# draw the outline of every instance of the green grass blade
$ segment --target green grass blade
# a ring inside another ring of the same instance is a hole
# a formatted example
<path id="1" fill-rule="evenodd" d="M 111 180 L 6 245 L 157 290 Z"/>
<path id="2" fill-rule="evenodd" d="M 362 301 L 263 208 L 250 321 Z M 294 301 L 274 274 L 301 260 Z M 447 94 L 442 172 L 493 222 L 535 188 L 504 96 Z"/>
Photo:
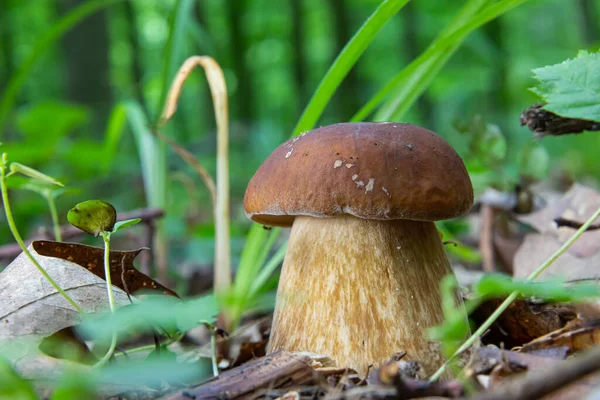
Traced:
<path id="1" fill-rule="evenodd" d="M 261 289 L 267 282 L 274 272 L 277 267 L 281 264 L 285 256 L 287 248 L 287 240 L 277 251 L 258 273 L 257 277 L 253 280 L 251 290 L 250 288 L 249 298 L 253 298 Z"/>
<path id="2" fill-rule="evenodd" d="M 292 134 L 297 135 L 304 131 L 312 129 L 322 114 L 329 101 L 342 81 L 371 42 L 376 35 L 390 18 L 396 14 L 409 0 L 384 0 L 375 11 L 365 22 L 340 53 L 321 81 L 299 120 Z"/>
<path id="3" fill-rule="evenodd" d="M 73 9 L 55 23 L 52 26 L 36 43 L 31 53 L 19 67 L 17 73 L 11 77 L 6 87 L 3 91 L 3 95 L 0 101 L 0 137 L 3 130 L 7 115 L 14 105 L 17 94 L 27 79 L 34 65 L 47 49 L 52 45 L 63 35 L 74 26 L 89 16 L 103 8 L 122 0 L 90 0 Z"/>
<path id="4" fill-rule="evenodd" d="M 124 103 L 130 128 L 135 140 L 141 164 L 147 204 L 150 207 L 154 207 L 163 208 L 166 203 L 166 155 L 164 143 L 156 139 L 150 129 L 148 121 L 140 105 L 135 101 Z"/>
<path id="5" fill-rule="evenodd" d="M 468 14 L 478 10 L 477 4 L 468 4 L 459 14 L 449 28 L 444 30 L 428 48 L 428 49 L 397 75 L 382 89 L 353 117 L 352 121 L 364 120 L 385 98 L 394 93 L 392 97 L 386 102 L 373 119 L 378 121 L 387 120 L 400 120 L 404 114 L 429 85 L 467 36 L 474 30 L 523 3 L 528 0 L 507 0 L 499 2 L 487 7 L 473 15 Z"/>
<path id="6" fill-rule="evenodd" d="M 445 27 L 427 49 L 418 58 L 414 60 L 387 84 L 360 110 L 354 115 L 351 121 L 355 122 L 364 120 L 385 98 L 389 93 L 398 88 L 402 88 L 405 82 L 415 78 L 424 63 L 430 63 L 443 52 L 440 43 L 443 39 L 448 37 L 462 26 L 466 24 L 472 16 L 484 6 L 490 0 L 470 0 L 458 13 L 452 22 Z M 401 93 L 395 98 L 400 98 Z"/>
<path id="7" fill-rule="evenodd" d="M 117 150 L 118 143 L 123 131 L 127 116 L 126 107 L 122 104 L 116 104 L 114 107 L 110 115 L 104 136 L 105 137 L 103 153 L 102 167 L 105 173 L 109 170 Z"/>

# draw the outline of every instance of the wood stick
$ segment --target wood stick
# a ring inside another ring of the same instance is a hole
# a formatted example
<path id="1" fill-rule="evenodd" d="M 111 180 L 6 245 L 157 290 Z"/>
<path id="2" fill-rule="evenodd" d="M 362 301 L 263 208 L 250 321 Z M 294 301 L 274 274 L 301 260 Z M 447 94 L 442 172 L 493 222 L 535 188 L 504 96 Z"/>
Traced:
<path id="1" fill-rule="evenodd" d="M 181 391 L 163 398 L 165 400 L 216 399 L 239 399 L 254 398 L 257 392 L 269 388 L 276 389 L 307 384 L 318 374 L 310 365 L 311 360 L 310 356 L 299 353 L 292 353 L 284 351 L 280 351 L 252 361 L 220 374 L 217 378 L 198 387 Z"/>
<path id="2" fill-rule="evenodd" d="M 148 209 L 138 209 L 123 213 L 118 214 L 118 220 L 141 218 L 143 223 L 147 223 L 163 216 L 164 212 L 162 209 L 150 208 Z M 15 243 L 0 246 L 0 259 L 13 259 L 21 253 L 20 247 Z M 64 225 L 60 227 L 63 240 L 67 240 L 84 235 L 86 233 L 71 225 Z M 45 233 L 38 234 L 25 242 L 27 246 L 34 240 L 50 240 L 54 238 L 50 231 Z"/>
<path id="3" fill-rule="evenodd" d="M 525 400 L 539 398 L 591 373 L 600 369 L 600 346 L 595 348 L 583 354 L 576 358 L 556 363 L 552 363 L 550 368 L 539 369 L 528 372 L 523 377 L 510 380 L 494 389 L 469 398 L 469 400 Z"/>

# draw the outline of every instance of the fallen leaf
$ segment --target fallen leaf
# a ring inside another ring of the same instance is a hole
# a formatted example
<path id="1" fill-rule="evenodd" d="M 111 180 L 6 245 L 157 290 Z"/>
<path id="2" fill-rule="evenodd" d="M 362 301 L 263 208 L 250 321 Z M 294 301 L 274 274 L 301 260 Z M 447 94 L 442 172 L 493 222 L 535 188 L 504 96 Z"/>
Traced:
<path id="1" fill-rule="evenodd" d="M 126 292 L 133 294 L 140 290 L 157 290 L 164 294 L 178 297 L 176 293 L 160 284 L 151 278 L 139 271 L 134 267 L 133 262 L 136 257 L 144 248 L 132 251 L 111 251 L 110 260 L 110 267 L 112 284 Z M 104 249 L 80 244 L 39 240 L 32 243 L 33 247 L 38 254 L 50 257 L 55 257 L 63 259 L 79 265 L 100 278 L 105 280 L 104 267 Z"/>
<path id="2" fill-rule="evenodd" d="M 563 196 L 561 199 L 552 203 L 547 207 L 539 211 L 525 215 L 515 215 L 518 220 L 536 229 L 539 233 L 544 234 L 544 238 L 553 238 L 561 245 L 572 236 L 575 230 L 569 227 L 558 227 L 554 220 L 560 217 L 574 222 L 585 223 L 600 206 L 600 194 L 593 189 L 580 184 L 574 184 Z M 584 233 L 569 249 L 568 252 L 578 257 L 589 257 L 596 254 L 600 249 L 600 231 L 592 231 Z"/>
<path id="3" fill-rule="evenodd" d="M 540 336 L 547 334 L 563 327 L 565 322 L 558 313 L 553 310 L 543 311 L 539 311 L 534 308 L 527 302 L 523 300 L 516 300 L 502 314 L 492 326 L 486 335 L 482 337 L 482 342 L 486 344 L 494 344 L 498 345 L 502 344 L 508 348 L 519 346 L 531 341 Z M 482 304 L 471 314 L 471 318 L 478 324 L 486 320 L 497 308 L 504 299 L 494 299 L 486 302 Z"/>
<path id="4" fill-rule="evenodd" d="M 575 320 L 568 324 L 563 328 L 540 337 L 522 346 L 521 351 L 526 352 L 542 349 L 558 347 L 568 347 L 570 353 L 582 351 L 590 348 L 596 345 L 600 344 L 600 321 L 591 321 Z"/>
<path id="5" fill-rule="evenodd" d="M 64 366 L 84 368 L 81 364 L 53 358 L 40 351 L 39 346 L 43 338 L 79 322 L 81 316 L 56 290 L 40 273 L 23 252 L 4 270 L 0 273 L 0 291 L 2 298 L 0 305 L 0 354 L 12 363 L 16 370 L 23 376 L 28 378 L 32 377 L 57 378 Z M 44 269 L 72 298 L 85 312 L 99 312 L 108 309 L 105 281 L 77 265 L 63 259 L 41 256 L 29 245 L 29 250 Z M 130 304 L 126 293 L 115 287 L 114 294 L 116 306 Z"/>
<path id="6" fill-rule="evenodd" d="M 46 336 L 66 327 L 74 325 L 79 319 L 79 314 L 56 290 L 40 273 L 23 252 L 4 270 L 0 274 L 0 293 L 2 293 L 2 302 L 0 302 L 0 340 L 11 338 L 18 336 L 33 335 L 40 337 Z M 29 249 L 40 264 L 62 289 L 66 291 L 85 312 L 99 312 L 108 308 L 108 302 L 105 281 L 72 262 L 57 258 L 41 256 L 30 245 Z M 121 290 L 114 290 L 116 305 L 130 304 L 127 295 Z"/>
<path id="7" fill-rule="evenodd" d="M 514 259 L 513 270 L 514 277 L 519 278 L 526 278 L 561 247 L 562 242 L 551 233 L 544 233 L 542 234 L 527 234 L 523 243 L 517 252 Z M 600 253 L 596 253 L 589 257 L 584 258 L 578 257 L 575 253 L 567 251 L 557 259 L 541 274 L 539 279 L 554 277 L 558 277 L 565 280 L 594 279 L 600 278 Z M 589 235 L 594 235 L 599 232 L 585 232 L 579 240 L 584 240 Z M 564 228 L 570 230 L 572 234 L 574 229 Z"/>

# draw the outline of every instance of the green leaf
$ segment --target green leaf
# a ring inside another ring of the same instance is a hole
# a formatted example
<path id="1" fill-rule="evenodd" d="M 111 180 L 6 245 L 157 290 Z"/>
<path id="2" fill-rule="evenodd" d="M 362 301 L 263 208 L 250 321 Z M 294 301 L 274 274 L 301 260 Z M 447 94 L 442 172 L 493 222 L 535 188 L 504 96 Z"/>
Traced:
<path id="1" fill-rule="evenodd" d="M 26 176 L 45 182 L 63 187 L 64 185 L 55 179 L 36 170 L 30 167 L 23 165 L 19 163 L 14 162 L 10 164 L 10 174 L 15 174 L 19 173 Z"/>
<path id="2" fill-rule="evenodd" d="M 78 204 L 68 212 L 67 217 L 68 221 L 74 226 L 92 235 L 97 236 L 102 232 L 112 232 L 115 225 L 116 217 L 116 209 L 110 204 L 100 200 L 89 200 Z"/>
<path id="3" fill-rule="evenodd" d="M 28 381 L 20 377 L 13 369 L 9 362 L 0 357 L 0 399 L 23 400 L 34 400 L 38 399 L 32 386 Z"/>
<path id="4" fill-rule="evenodd" d="M 174 297 L 151 295 L 145 298 L 142 302 L 117 309 L 114 313 L 110 313 L 97 316 L 91 316 L 85 320 L 83 325 L 78 328 L 85 334 L 99 340 L 109 340 L 115 330 L 120 336 L 132 334 L 133 335 L 159 327 L 168 332 L 178 331 L 183 332 L 200 325 L 199 321 L 203 320 L 214 321 L 214 317 L 218 312 L 218 307 L 214 296 L 207 296 L 183 301 Z"/>
<path id="5" fill-rule="evenodd" d="M 112 233 L 115 233 L 121 230 L 135 225 L 142 221 L 142 219 L 140 218 L 135 218 L 137 219 L 132 219 L 121 221 L 116 222 L 112 231 Z"/>
<path id="6" fill-rule="evenodd" d="M 575 59 L 565 61 L 559 64 L 538 68 L 533 70 L 535 77 L 540 84 L 530 89 L 547 103 L 543 108 L 564 117 L 591 120 L 600 122 L 600 53 L 589 53 L 585 51 L 580 51 Z"/>
<path id="7" fill-rule="evenodd" d="M 98 397 L 95 389 L 97 384 L 92 374 L 81 371 L 76 368 L 68 368 L 61 377 L 52 395 L 51 400 L 78 400 L 93 399 Z"/>
<path id="8" fill-rule="evenodd" d="M 21 62 L 17 71 L 10 79 L 3 89 L 0 101 L 0 134 L 2 133 L 9 111 L 13 107 L 20 89 L 25 83 L 28 77 L 36 63 L 50 46 L 51 46 L 68 31 L 83 20 L 101 9 L 121 0 L 89 0 L 81 3 L 57 21 L 42 35 L 39 38 L 33 47 L 30 54 Z"/>
<path id="9" fill-rule="evenodd" d="M 591 298 L 596 298 L 600 297 L 600 285 L 595 281 L 585 281 L 573 284 L 568 284 L 559 280 L 555 280 L 543 282 L 535 282 L 514 280 L 508 276 L 496 274 L 490 274 L 482 277 L 479 282 L 474 285 L 473 288 L 476 295 L 486 298 L 507 296 L 515 291 L 526 297 L 534 297 L 556 302 L 573 302 L 582 301 Z"/>

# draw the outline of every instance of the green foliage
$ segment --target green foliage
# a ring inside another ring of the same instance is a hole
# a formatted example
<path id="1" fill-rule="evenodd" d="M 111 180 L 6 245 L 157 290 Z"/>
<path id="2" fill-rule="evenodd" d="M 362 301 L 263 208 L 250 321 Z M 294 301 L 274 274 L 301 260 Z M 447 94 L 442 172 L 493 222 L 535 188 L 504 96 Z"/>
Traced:
<path id="1" fill-rule="evenodd" d="M 135 225 L 141 222 L 143 220 L 140 218 L 134 218 L 136 219 L 131 219 L 127 220 L 119 221 L 115 223 L 111 233 L 115 233 L 121 230 Z"/>
<path id="2" fill-rule="evenodd" d="M 533 70 L 535 77 L 539 82 L 537 86 L 530 89 L 547 103 L 543 108 L 564 117 L 576 118 L 596 121 L 600 122 L 600 53 L 589 53 L 585 51 L 580 51 L 576 58 L 554 65 L 538 68 Z"/>
<path id="3" fill-rule="evenodd" d="M 85 400 L 97 398 L 97 392 L 96 390 L 97 384 L 92 374 L 86 371 L 84 372 L 74 368 L 68 368 L 60 378 L 56 385 L 56 388 L 53 392 L 50 400 Z"/>
<path id="4" fill-rule="evenodd" d="M 320 117 L 332 96 L 348 73 L 373 40 L 377 33 L 381 30 L 388 20 L 394 16 L 409 0 L 384 0 L 375 11 L 365 22 L 359 30 L 340 53 L 323 78 L 320 83 L 294 129 L 293 136 L 298 135 L 303 132 L 312 129 Z"/>
<path id="5" fill-rule="evenodd" d="M 18 375 L 7 361 L 0 357 L 0 399 L 23 400 L 35 400 L 38 398 L 36 395 L 32 384 Z"/>
<path id="6" fill-rule="evenodd" d="M 115 225 L 117 215 L 114 206 L 106 202 L 99 200 L 88 200 L 78 204 L 70 210 L 67 215 L 67 219 L 71 224 L 79 229 L 96 237 L 103 232 L 112 232 Z"/>
<path id="7" fill-rule="evenodd" d="M 490 298 L 506 296 L 517 290 L 522 296 L 539 298 L 551 302 L 579 302 L 593 298 L 600 297 L 600 285 L 595 281 L 586 281 L 571 283 L 567 283 L 557 279 L 552 281 L 540 282 L 536 282 L 516 280 L 504 275 L 486 275 L 480 279 L 480 281 L 473 286 L 474 294 L 479 297 L 484 298 Z"/>
<path id="8" fill-rule="evenodd" d="M 9 165 L 10 172 L 7 177 L 14 174 L 20 174 L 34 179 L 38 181 L 58 186 L 63 187 L 64 185 L 55 179 L 32 168 L 18 163 L 14 162 Z"/>
<path id="9" fill-rule="evenodd" d="M 103 8 L 122 0 L 88 0 L 74 9 L 54 24 L 37 42 L 34 48 L 27 59 L 21 64 L 17 74 L 11 77 L 6 87 L 0 100 L 0 135 L 2 134 L 6 118 L 16 99 L 18 93 L 30 74 L 32 69 L 37 62 L 48 48 L 64 35 L 66 32 L 92 14 Z"/>
<path id="10" fill-rule="evenodd" d="M 218 312 L 218 306 L 214 296 L 205 296 L 194 299 L 182 300 L 172 297 L 151 295 L 132 305 L 119 308 L 112 313 L 97 315 L 88 315 L 80 328 L 85 337 L 92 337 L 98 340 L 109 340 L 113 332 L 117 332 L 119 337 L 124 337 L 142 332 L 158 329 L 173 335 L 179 332 L 184 332 L 194 327 L 201 325 L 201 321 L 214 321 L 215 317 Z"/>

